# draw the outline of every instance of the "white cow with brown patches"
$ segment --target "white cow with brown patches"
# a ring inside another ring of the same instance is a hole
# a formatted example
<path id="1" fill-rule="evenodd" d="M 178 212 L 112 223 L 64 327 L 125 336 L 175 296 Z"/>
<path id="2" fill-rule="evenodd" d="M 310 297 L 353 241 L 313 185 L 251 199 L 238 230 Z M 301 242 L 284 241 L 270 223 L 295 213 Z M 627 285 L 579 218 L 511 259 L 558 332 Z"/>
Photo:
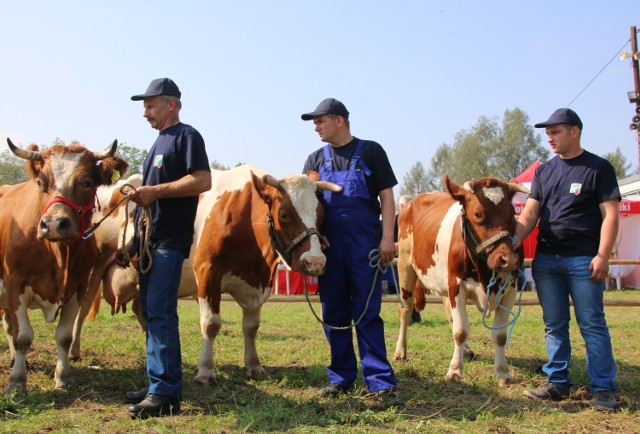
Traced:
<path id="1" fill-rule="evenodd" d="M 407 328 L 414 305 L 420 310 L 424 308 L 424 288 L 443 297 L 447 315 L 451 323 L 455 347 L 449 368 L 445 378 L 449 380 L 462 380 L 465 353 L 470 354 L 467 343 L 470 330 L 466 307 L 468 300 L 472 300 L 481 312 L 488 306 L 488 314 L 494 313 L 492 336 L 495 348 L 495 374 L 501 386 L 512 381 L 505 355 L 507 329 L 503 327 L 509 320 L 508 310 L 512 309 L 516 295 L 515 276 L 523 260 L 523 251 L 513 251 L 512 238 L 515 228 L 514 210 L 510 200 L 517 191 L 529 193 L 521 184 L 506 183 L 495 178 L 487 178 L 465 183 L 462 188 L 444 175 L 445 192 L 422 194 L 413 199 L 399 214 L 398 267 L 401 296 L 405 304 L 402 314 L 400 331 L 395 354 L 396 360 L 405 360 L 407 356 Z M 488 298 L 486 290 L 495 271 L 496 280 Z M 506 280 L 508 284 L 497 300 L 496 296 Z M 506 309 L 498 308 L 499 303 Z"/>
<path id="2" fill-rule="evenodd" d="M 41 152 L 32 144 L 28 150 L 17 148 L 7 139 L 10 150 L 17 156 L 26 160 L 25 168 L 32 180 L 20 184 L 0 187 L 0 304 L 4 328 L 7 334 L 13 366 L 6 389 L 6 393 L 26 391 L 26 354 L 31 346 L 34 334 L 28 317 L 27 308 L 40 308 L 49 323 L 59 317 L 55 338 L 58 347 L 54 383 L 56 388 L 64 387 L 72 381 L 68 355 L 74 321 L 85 293 L 89 274 L 97 256 L 95 238 L 82 239 L 90 228 L 96 190 L 100 185 L 110 184 L 114 170 L 125 173 L 129 164 L 114 155 L 117 147 L 115 140 L 107 152 L 94 153 L 81 146 L 54 146 Z"/>

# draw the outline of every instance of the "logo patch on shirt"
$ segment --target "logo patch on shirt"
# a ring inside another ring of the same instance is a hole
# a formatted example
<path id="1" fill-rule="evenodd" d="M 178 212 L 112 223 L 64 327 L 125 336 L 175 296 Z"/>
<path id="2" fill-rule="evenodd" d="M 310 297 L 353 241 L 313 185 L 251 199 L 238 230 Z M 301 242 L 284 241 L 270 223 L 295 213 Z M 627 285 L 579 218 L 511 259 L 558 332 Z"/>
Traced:
<path id="1" fill-rule="evenodd" d="M 580 194 L 581 190 L 582 184 L 578 183 L 572 183 L 570 186 L 570 193 L 576 195 L 576 196 Z"/>
<path id="2" fill-rule="evenodd" d="M 159 169 L 162 168 L 163 162 L 163 155 L 161 154 L 155 156 L 154 163 L 155 167 Z"/>

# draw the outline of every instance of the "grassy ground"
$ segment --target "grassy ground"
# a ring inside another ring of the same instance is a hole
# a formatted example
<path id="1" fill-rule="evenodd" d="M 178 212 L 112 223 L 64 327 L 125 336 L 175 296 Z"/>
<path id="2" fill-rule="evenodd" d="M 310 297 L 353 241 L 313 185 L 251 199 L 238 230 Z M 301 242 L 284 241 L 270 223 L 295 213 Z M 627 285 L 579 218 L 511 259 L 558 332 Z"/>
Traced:
<path id="1" fill-rule="evenodd" d="M 573 349 L 572 377 L 576 386 L 570 399 L 561 403 L 537 403 L 526 399 L 522 393 L 525 388 L 538 386 L 544 379 L 537 371 L 546 358 L 540 306 L 524 306 L 513 332 L 507 354 L 515 383 L 505 388 L 498 387 L 493 375 L 493 352 L 488 331 L 482 325 L 480 313 L 469 307 L 472 324 L 471 345 L 478 358 L 465 365 L 465 379 L 459 383 L 444 382 L 453 346 L 450 331 L 441 305 L 429 304 L 422 314 L 423 322 L 409 327 L 409 361 L 392 363 L 399 380 L 399 396 L 405 404 L 397 409 L 378 408 L 368 399 L 360 378 L 355 394 L 334 400 L 318 398 L 316 390 L 326 384 L 325 368 L 328 362 L 328 347 L 320 326 L 313 317 L 306 303 L 266 303 L 257 348 L 268 373 L 263 380 L 248 380 L 242 368 L 243 352 L 240 309 L 234 302 L 222 302 L 223 327 L 214 350 L 219 383 L 209 387 L 197 386 L 193 380 L 201 343 L 197 304 L 192 301 L 180 301 L 181 335 L 184 369 L 183 413 L 179 415 L 145 420 L 131 420 L 121 399 L 125 391 L 137 389 L 145 385 L 143 333 L 131 314 L 110 316 L 103 310 L 94 323 L 87 323 L 84 332 L 83 360 L 72 364 L 78 383 L 67 391 L 52 390 L 55 353 L 52 325 L 43 323 L 41 314 L 35 310 L 31 315 L 37 337 L 29 357 L 28 392 L 25 396 L 0 397 L 0 432 L 120 433 L 125 432 L 161 433 L 236 432 L 380 432 L 497 433 L 640 432 L 640 339 L 640 307 L 607 307 L 606 312 L 618 365 L 619 399 L 621 410 L 611 415 L 591 410 L 586 377 L 584 344 L 575 325 L 572 329 Z M 389 357 L 393 359 L 398 328 L 397 303 L 383 303 Z M 4 389 L 10 370 L 6 339 L 0 337 L 0 388 Z M 607 299 L 640 300 L 640 291 L 607 291 Z"/>

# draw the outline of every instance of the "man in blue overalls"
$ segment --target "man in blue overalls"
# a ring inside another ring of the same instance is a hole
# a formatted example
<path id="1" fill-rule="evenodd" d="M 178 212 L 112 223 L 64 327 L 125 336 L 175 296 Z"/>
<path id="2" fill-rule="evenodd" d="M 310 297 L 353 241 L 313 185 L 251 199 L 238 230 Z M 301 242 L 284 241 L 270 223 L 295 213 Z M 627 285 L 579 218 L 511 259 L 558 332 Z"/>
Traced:
<path id="1" fill-rule="evenodd" d="M 321 140 L 328 144 L 308 156 L 303 169 L 304 173 L 317 172 L 321 179 L 335 183 L 344 188 L 339 194 L 323 191 L 320 199 L 326 211 L 321 230 L 325 239 L 327 263 L 326 274 L 319 277 L 319 289 L 325 332 L 331 351 L 331 362 L 327 370 L 330 384 L 319 391 L 322 397 L 335 397 L 352 390 L 357 374 L 357 363 L 350 326 L 354 321 L 364 381 L 372 396 L 385 404 L 397 405 L 398 401 L 395 394 L 396 380 L 386 354 L 383 321 L 380 316 L 381 304 L 381 281 L 374 282 L 376 270 L 370 266 L 369 256 L 372 250 L 379 250 L 381 264 L 392 262 L 395 253 L 394 234 L 395 206 L 393 188 L 397 182 L 385 151 L 378 143 L 356 138 L 351 135 L 347 109 L 340 101 L 330 98 L 321 101 L 315 111 L 301 115 L 303 120 L 312 120 Z"/>

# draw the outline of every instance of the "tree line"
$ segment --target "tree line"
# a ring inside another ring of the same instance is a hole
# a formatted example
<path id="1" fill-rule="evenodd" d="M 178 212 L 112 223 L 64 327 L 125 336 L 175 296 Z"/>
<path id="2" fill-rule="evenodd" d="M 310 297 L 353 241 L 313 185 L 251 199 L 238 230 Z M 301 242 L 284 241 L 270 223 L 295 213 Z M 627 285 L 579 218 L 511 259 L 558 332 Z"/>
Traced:
<path id="1" fill-rule="evenodd" d="M 411 196 L 430 191 L 443 191 L 442 175 L 446 173 L 450 178 L 459 183 L 488 176 L 492 176 L 507 180 L 514 178 L 536 161 L 544 162 L 550 158 L 550 152 L 542 143 L 541 135 L 536 134 L 526 113 L 517 107 L 512 110 L 506 109 L 501 122 L 496 118 L 480 117 L 472 127 L 458 131 L 455 135 L 451 144 L 444 143 L 437 148 L 426 170 L 421 161 L 417 161 L 403 177 L 399 193 Z M 23 168 L 25 161 L 15 156 L 7 149 L 0 153 L 0 185 L 24 182 L 27 178 Z M 142 173 L 142 166 L 148 151 L 123 143 L 118 146 L 117 155 L 130 163 L 128 174 Z M 632 175 L 631 166 L 618 147 L 614 151 L 601 156 L 611 162 L 619 179 Z M 211 169 L 228 170 L 229 167 L 214 159 L 210 164 Z M 62 139 L 56 138 L 51 145 L 66 145 Z M 74 140 L 68 145 L 81 144 Z M 47 147 L 41 145 L 41 150 Z M 239 162 L 236 166 L 243 164 Z"/>

